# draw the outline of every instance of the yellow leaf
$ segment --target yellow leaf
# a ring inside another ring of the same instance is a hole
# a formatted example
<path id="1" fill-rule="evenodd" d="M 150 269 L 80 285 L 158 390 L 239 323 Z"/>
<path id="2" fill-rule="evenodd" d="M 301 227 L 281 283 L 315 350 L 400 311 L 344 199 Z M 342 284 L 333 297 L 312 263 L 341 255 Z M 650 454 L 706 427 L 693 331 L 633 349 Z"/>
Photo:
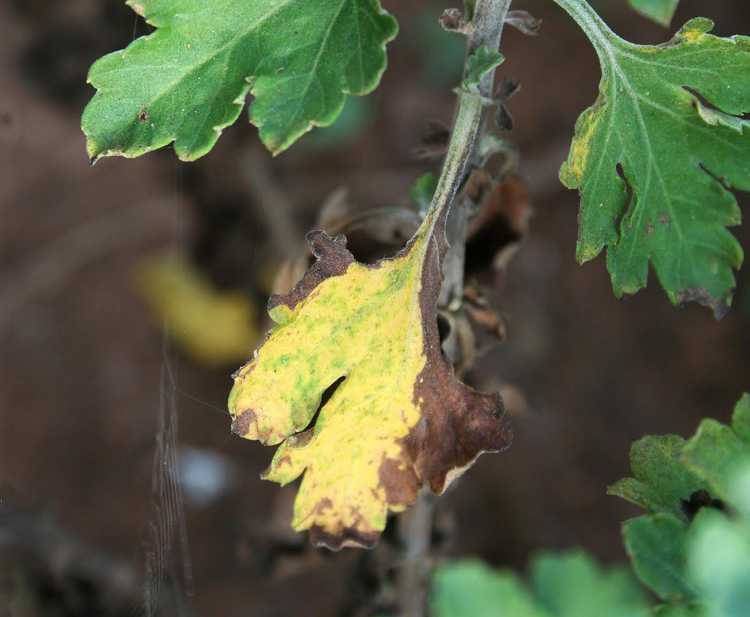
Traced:
<path id="1" fill-rule="evenodd" d="M 435 238 L 443 236 L 444 218 L 435 230 L 435 215 L 427 219 L 405 250 L 395 257 L 368 266 L 355 261 L 342 236 L 332 239 L 321 230 L 307 236 L 317 260 L 291 294 L 271 297 L 268 310 L 276 325 L 248 364 L 238 371 L 228 403 L 235 434 L 279 447 L 264 477 L 285 485 L 304 475 L 295 502 L 293 525 L 296 530 L 310 530 L 312 542 L 335 549 L 349 545 L 372 546 L 385 526 L 388 511 L 400 512 L 412 503 L 422 485 L 438 494 L 483 452 L 501 450 L 509 445 L 510 432 L 499 395 L 479 394 L 458 381 L 442 355 L 437 327 L 436 304 L 441 281 L 439 263 L 442 250 Z M 335 390 L 316 415 L 324 393 L 336 383 Z"/>
<path id="2" fill-rule="evenodd" d="M 258 339 L 255 307 L 245 295 L 236 291 L 223 291 L 216 288 L 191 264 L 177 253 L 147 258 L 136 269 L 136 285 L 154 315 L 164 324 L 168 333 L 180 348 L 199 364 L 221 367 L 244 358 Z"/>

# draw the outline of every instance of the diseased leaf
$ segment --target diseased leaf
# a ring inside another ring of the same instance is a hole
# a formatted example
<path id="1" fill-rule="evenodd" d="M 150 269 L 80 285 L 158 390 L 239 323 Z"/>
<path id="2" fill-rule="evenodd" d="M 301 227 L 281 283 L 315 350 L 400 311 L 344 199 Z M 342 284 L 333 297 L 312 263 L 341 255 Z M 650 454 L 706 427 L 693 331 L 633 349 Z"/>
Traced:
<path id="1" fill-rule="evenodd" d="M 712 419 L 703 420 L 695 436 L 687 442 L 682 455 L 683 459 L 692 471 L 704 479 L 713 495 L 731 503 L 730 481 L 738 468 L 750 460 L 750 395 L 745 394 L 736 405 L 732 420 L 732 425 L 728 426 Z"/>
<path id="2" fill-rule="evenodd" d="M 669 26 L 676 11 L 679 4 L 679 0 L 629 0 L 631 6 L 640 13 L 665 27 Z"/>
<path id="3" fill-rule="evenodd" d="M 567 187 L 581 190 L 581 208 L 577 255 L 580 262 L 590 261 L 607 248 L 607 265 L 616 295 L 632 294 L 646 286 L 650 264 L 673 304 L 695 301 L 710 307 L 719 318 L 730 305 L 735 285 L 733 270 L 741 267 L 743 250 L 727 228 L 741 223 L 741 213 L 731 189 L 750 191 L 750 130 L 741 117 L 750 110 L 750 38 L 740 36 L 722 38 L 709 34 L 714 24 L 702 17 L 688 22 L 670 42 L 659 46 L 634 45 L 616 36 L 586 3 L 557 0 L 586 31 L 598 54 L 603 71 L 597 102 L 580 116 L 568 159 L 561 169 L 560 179 Z"/>
<path id="4" fill-rule="evenodd" d="M 684 506 L 689 502 L 691 495 L 706 488 L 706 483 L 686 467 L 681 458 L 686 442 L 683 438 L 675 435 L 647 436 L 635 442 L 631 447 L 630 456 L 631 471 L 634 477 L 622 479 L 608 489 L 609 494 L 618 496 L 653 513 L 668 513 L 682 520 L 688 519 Z"/>
<path id="5" fill-rule="evenodd" d="M 696 590 L 686 574 L 687 558 L 687 523 L 669 514 L 657 514 L 650 516 L 642 516 L 627 522 L 623 525 L 623 534 L 626 548 L 631 560 L 635 572 L 641 581 L 650 588 L 663 600 L 673 602 L 691 600 L 696 597 Z"/>
<path id="6" fill-rule="evenodd" d="M 250 121 L 260 128 L 260 138 L 274 154 L 283 151 L 312 127 L 331 125 L 343 108 L 347 94 L 365 95 L 375 88 L 386 66 L 385 44 L 396 36 L 396 21 L 382 10 L 378 0 L 332 0 L 327 2 L 298 0 L 141 0 L 130 0 L 126 3 L 158 30 L 133 42 L 125 49 L 103 57 L 90 68 L 89 81 L 98 91 L 83 113 L 82 123 L 90 158 L 115 155 L 135 157 L 174 142 L 174 149 L 181 160 L 194 160 L 206 154 L 215 144 L 222 130 L 237 120 L 249 92 L 254 98 L 250 108 Z"/>
<path id="7" fill-rule="evenodd" d="M 276 325 L 252 360 L 237 373 L 229 402 L 233 431 L 243 437 L 280 445 L 264 477 L 285 485 L 304 475 L 295 502 L 293 526 L 298 530 L 310 529 L 312 541 L 335 549 L 345 545 L 373 545 L 384 527 L 388 511 L 400 512 L 413 502 L 423 484 L 438 494 L 483 452 L 501 450 L 509 444 L 510 434 L 499 396 L 480 394 L 457 381 L 441 352 L 437 326 L 436 303 L 441 281 L 439 258 L 443 250 L 433 238 L 444 238 L 444 213 L 436 223 L 434 213 L 427 218 L 403 253 L 370 266 L 355 262 L 342 237 L 332 239 L 322 232 L 312 232 L 309 237 L 317 261 L 290 295 L 271 297 L 268 310 Z M 338 384 L 329 399 L 321 399 L 333 384 Z"/>

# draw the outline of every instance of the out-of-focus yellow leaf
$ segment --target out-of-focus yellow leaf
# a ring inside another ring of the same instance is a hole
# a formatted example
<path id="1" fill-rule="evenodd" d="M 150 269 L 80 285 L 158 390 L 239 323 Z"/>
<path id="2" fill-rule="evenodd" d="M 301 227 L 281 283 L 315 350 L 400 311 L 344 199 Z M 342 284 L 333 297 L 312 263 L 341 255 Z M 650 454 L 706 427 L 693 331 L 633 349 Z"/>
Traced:
<path id="1" fill-rule="evenodd" d="M 218 289 L 190 263 L 177 253 L 150 257 L 141 262 L 136 270 L 136 285 L 155 317 L 164 324 L 169 335 L 180 349 L 198 363 L 209 366 L 225 366 L 246 357 L 249 350 L 256 344 L 258 337 L 256 309 L 246 295 L 236 291 L 226 291 Z"/>

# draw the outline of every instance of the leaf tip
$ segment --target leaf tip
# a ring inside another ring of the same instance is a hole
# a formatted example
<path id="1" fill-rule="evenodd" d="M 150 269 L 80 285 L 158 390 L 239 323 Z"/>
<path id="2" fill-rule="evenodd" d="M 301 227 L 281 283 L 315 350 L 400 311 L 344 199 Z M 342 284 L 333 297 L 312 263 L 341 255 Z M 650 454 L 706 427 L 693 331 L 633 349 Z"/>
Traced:
<path id="1" fill-rule="evenodd" d="M 703 37 L 705 35 L 713 30 L 715 25 L 713 21 L 707 18 L 701 17 L 697 17 L 686 22 L 682 28 L 678 32 L 676 36 L 679 39 L 688 43 L 698 43 Z"/>
<path id="2" fill-rule="evenodd" d="M 378 541 L 380 536 L 380 532 L 363 532 L 351 527 L 343 529 L 340 533 L 331 533 L 327 531 L 322 527 L 315 525 L 309 529 L 309 537 L 311 544 L 317 548 L 324 548 L 336 552 L 344 548 L 361 548 L 370 549 L 374 548 Z"/>
<path id="3" fill-rule="evenodd" d="M 695 302 L 712 310 L 716 320 L 720 320 L 727 315 L 731 307 L 731 303 L 733 295 L 733 289 L 724 296 L 718 298 L 713 295 L 704 287 L 691 287 L 683 289 L 676 293 L 674 303 L 681 307 L 691 302 Z"/>

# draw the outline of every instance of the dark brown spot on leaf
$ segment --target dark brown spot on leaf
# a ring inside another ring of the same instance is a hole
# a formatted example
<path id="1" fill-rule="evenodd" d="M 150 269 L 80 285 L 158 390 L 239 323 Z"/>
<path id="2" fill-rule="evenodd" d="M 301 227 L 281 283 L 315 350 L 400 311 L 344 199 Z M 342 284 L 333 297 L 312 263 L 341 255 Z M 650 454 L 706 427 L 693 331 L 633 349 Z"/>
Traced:
<path id="1" fill-rule="evenodd" d="M 256 414 L 251 410 L 245 410 L 234 418 L 231 425 L 231 431 L 237 435 L 243 437 L 247 434 L 252 423 L 257 422 Z"/>
<path id="2" fill-rule="evenodd" d="M 690 302 L 696 302 L 704 306 L 711 308 L 714 314 L 715 319 L 720 320 L 728 313 L 730 306 L 731 294 L 728 299 L 714 297 L 704 288 L 697 287 L 695 288 L 687 288 L 678 292 L 677 299 L 678 304 L 683 305 Z"/>
<path id="3" fill-rule="evenodd" d="M 683 511 L 688 518 L 692 520 L 702 508 L 712 508 L 721 511 L 726 511 L 726 506 L 722 500 L 713 498 L 706 490 L 701 489 L 692 493 L 688 500 L 682 500 L 681 506 Z"/>
<path id="4" fill-rule="evenodd" d="M 405 470 L 400 468 L 402 464 L 399 460 L 384 458 L 381 464 L 379 471 L 380 483 L 386 493 L 386 499 L 389 504 L 403 504 L 405 505 L 413 503 L 416 499 L 420 484 L 417 476 L 413 469 L 409 465 Z"/>
<path id="5" fill-rule="evenodd" d="M 305 299 L 318 285 L 328 278 L 343 275 L 354 260 L 353 255 L 346 249 L 346 237 L 341 235 L 331 238 L 325 231 L 315 230 L 308 233 L 306 237 L 316 261 L 308 270 L 301 281 L 287 294 L 276 294 L 269 297 L 268 308 L 270 310 L 283 304 L 293 310 L 298 303 Z"/>
<path id="6" fill-rule="evenodd" d="M 326 548 L 333 551 L 337 551 L 343 548 L 349 547 L 372 548 L 376 545 L 380 535 L 378 532 L 363 532 L 352 527 L 347 527 L 342 530 L 340 534 L 331 534 L 319 526 L 315 525 L 310 528 L 309 533 L 310 542 L 315 546 L 321 548 Z"/>

